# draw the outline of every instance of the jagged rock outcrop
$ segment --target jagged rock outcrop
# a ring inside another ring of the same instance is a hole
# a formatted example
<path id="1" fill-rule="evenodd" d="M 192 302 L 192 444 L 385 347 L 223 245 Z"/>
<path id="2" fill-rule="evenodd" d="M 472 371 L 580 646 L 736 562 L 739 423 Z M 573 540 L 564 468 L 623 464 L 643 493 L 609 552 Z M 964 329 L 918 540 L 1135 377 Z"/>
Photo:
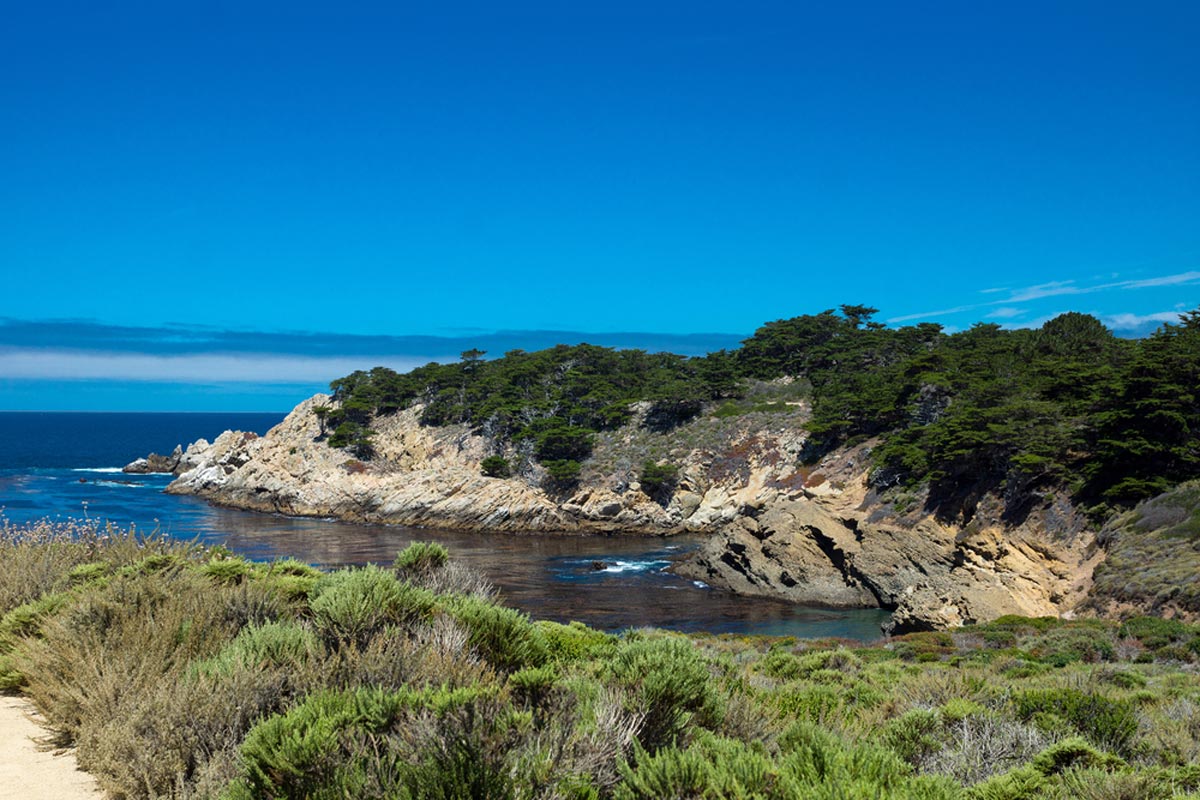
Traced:
<path id="1" fill-rule="evenodd" d="M 998 526 L 967 534 L 928 518 L 910 526 L 870 523 L 858 515 L 836 516 L 813 501 L 795 500 L 777 503 L 756 517 L 746 517 L 706 542 L 692 561 L 679 568 L 683 574 L 743 593 L 783 597 L 795 602 L 839 606 L 876 606 L 894 609 L 894 632 L 944 629 L 993 619 L 1006 613 L 1032 616 L 1059 615 L 1079 605 L 1087 591 L 1091 571 L 1102 556 L 1089 533 L 1057 539 L 1030 528 L 1003 531 Z"/>
<path id="2" fill-rule="evenodd" d="M 583 528 L 616 529 L 626 526 L 658 530 L 658 517 L 635 509 L 646 504 L 608 496 L 602 492 L 584 493 L 563 504 L 523 481 L 488 478 L 480 475 L 479 462 L 488 454 L 483 439 L 458 429 L 426 428 L 417 424 L 415 409 L 378 421 L 377 455 L 369 464 L 326 445 L 312 407 L 329 401 L 323 395 L 303 403 L 264 437 L 227 431 L 205 448 L 197 442 L 194 467 L 169 486 L 168 492 L 200 495 L 217 504 L 292 515 L 330 516 L 358 521 L 504 531 L 571 531 Z"/>
<path id="3" fill-rule="evenodd" d="M 178 458 L 184 470 L 167 491 L 198 495 L 220 505 L 293 515 L 330 516 L 349 520 L 517 533 L 532 531 L 710 534 L 692 558 L 677 570 L 716 587 L 817 605 L 892 608 L 897 631 L 947 628 L 1012 613 L 1038 616 L 1068 613 L 1082 600 L 1102 551 L 1070 508 L 1050 497 L 1045 508 L 1014 527 L 999 523 L 1000 514 L 982 508 L 969 526 L 948 525 L 918 510 L 897 510 L 871 494 L 866 482 L 870 450 L 865 446 L 832 454 L 815 471 L 796 467 L 805 438 L 797 419 L 782 415 L 696 420 L 669 434 L 649 434 L 635 423 L 600 437 L 578 488 L 566 497 L 541 489 L 539 467 L 526 462 L 517 478 L 484 478 L 479 463 L 493 452 L 493 443 L 463 426 L 429 427 L 419 425 L 419 407 L 374 420 L 375 456 L 367 463 L 327 445 L 314 407 L 332 402 L 321 394 L 301 404 L 264 437 L 228 431 L 211 443 L 197 442 Z M 668 497 L 651 497 L 639 489 L 636 470 L 648 452 L 667 452 L 680 471 L 679 483 Z"/>
<path id="4" fill-rule="evenodd" d="M 173 452 L 166 456 L 155 453 L 151 453 L 145 457 L 136 459 L 123 467 L 122 472 L 132 474 L 149 474 L 154 473 L 179 474 L 184 451 L 181 445 L 177 445 Z"/>

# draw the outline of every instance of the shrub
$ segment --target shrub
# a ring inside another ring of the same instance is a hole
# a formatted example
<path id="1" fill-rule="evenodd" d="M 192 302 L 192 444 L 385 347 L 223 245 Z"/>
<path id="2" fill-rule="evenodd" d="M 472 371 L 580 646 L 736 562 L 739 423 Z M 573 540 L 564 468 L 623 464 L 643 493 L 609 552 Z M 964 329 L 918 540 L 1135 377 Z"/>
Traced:
<path id="1" fill-rule="evenodd" d="M 241 668 L 266 669 L 282 667 L 295 667 L 308 661 L 321 652 L 320 644 L 312 633 L 292 622 L 273 621 L 260 624 L 252 623 L 243 628 L 233 640 L 212 657 L 194 663 L 191 669 L 193 674 L 213 676 L 227 675 Z"/>
<path id="2" fill-rule="evenodd" d="M 801 663 L 799 658 L 791 653 L 780 649 L 773 649 L 756 665 L 758 670 L 774 678 L 785 680 L 793 680 L 799 678 L 801 674 Z"/>
<path id="3" fill-rule="evenodd" d="M 228 585 L 235 585 L 240 583 L 253 573 L 254 569 L 253 565 L 241 558 L 214 558 L 200 568 L 202 573 L 219 584 Z"/>
<path id="4" fill-rule="evenodd" d="M 103 582 L 113 573 L 113 566 L 106 562 L 90 562 L 73 567 L 68 574 L 68 580 L 72 586 Z"/>
<path id="5" fill-rule="evenodd" d="M 721 710 L 719 697 L 710 682 L 708 667 L 704 659 L 689 642 L 673 638 L 635 640 L 621 644 L 609 667 L 608 674 L 617 685 L 630 692 L 634 709 L 646 716 L 638 737 L 639 742 L 650 753 L 678 743 L 692 725 L 710 726 L 719 721 Z"/>
<path id="6" fill-rule="evenodd" d="M 657 464 L 650 460 L 646 460 L 643 464 L 639 478 L 640 483 L 644 492 L 652 497 L 668 493 L 673 490 L 678 480 L 679 471 L 677 466 L 668 463 L 664 464 Z"/>
<path id="7" fill-rule="evenodd" d="M 762 751 L 740 742 L 708 734 L 686 749 L 674 747 L 664 748 L 653 754 L 642 750 L 635 752 L 636 770 L 625 761 L 621 766 L 622 782 L 612 796 L 617 800 L 656 800 L 687 797 L 726 798 L 762 797 L 772 788 L 776 767 Z"/>
<path id="8" fill-rule="evenodd" d="M 615 652 L 617 645 L 617 638 L 607 633 L 589 628 L 582 623 L 575 621 L 565 625 L 551 621 L 542 620 L 535 623 L 541 632 L 550 658 L 555 661 L 566 663 L 593 658 L 603 658 Z"/>
<path id="9" fill-rule="evenodd" d="M 799 682 L 790 684 L 776 691 L 772 698 L 777 709 L 785 716 L 803 720 L 824 723 L 832 722 L 834 718 L 845 707 L 845 700 L 836 688 L 826 685 Z"/>
<path id="10" fill-rule="evenodd" d="M 581 470 L 580 462 L 573 460 L 552 460 L 541 462 L 546 471 L 548 488 L 559 490 L 569 489 L 578 482 Z"/>
<path id="11" fill-rule="evenodd" d="M 889 720 L 882 733 L 882 740 L 904 760 L 914 765 L 919 764 L 928 756 L 943 747 L 943 721 L 936 712 L 926 709 L 914 709 L 897 718 Z"/>
<path id="12" fill-rule="evenodd" d="M 1053 744 L 1040 753 L 1033 759 L 1030 765 L 1046 776 L 1056 775 L 1069 769 L 1095 767 L 1103 767 L 1110 768 L 1124 766 L 1124 762 L 1112 755 L 1098 751 L 1082 738 L 1072 737 Z"/>
<path id="13" fill-rule="evenodd" d="M 410 624 L 427 615 L 435 605 L 434 596 L 427 590 L 400 581 L 389 571 L 370 565 L 360 569 L 343 570 L 324 576 L 313 587 L 309 604 L 317 629 L 332 645 L 353 643 L 361 647 L 386 626 Z"/>
<path id="14" fill-rule="evenodd" d="M 249 797 L 311 797 L 332 796 L 328 789 L 344 789 L 356 797 L 364 788 L 361 767 L 343 756 L 361 754 L 344 752 L 352 747 L 351 734 L 379 735 L 389 729 L 409 698 L 405 695 L 370 689 L 324 691 L 313 694 L 287 713 L 267 719 L 252 729 L 241 748 L 245 788 L 234 790 Z"/>
<path id="15" fill-rule="evenodd" d="M 545 640 L 540 629 L 529 621 L 528 615 L 516 610 L 496 605 L 476 597 L 459 595 L 447 598 L 444 602 L 445 611 L 468 631 L 470 646 L 495 668 L 506 671 L 513 671 L 545 664 L 549 656 Z"/>
<path id="16" fill-rule="evenodd" d="M 508 676 L 508 681 L 513 690 L 516 697 L 525 701 L 532 705 L 539 705 L 554 686 L 558 678 L 558 672 L 552 664 L 547 666 L 526 668 L 512 673 Z"/>
<path id="17" fill-rule="evenodd" d="M 587 429 L 570 425 L 558 424 L 536 433 L 534 454 L 539 461 L 548 466 L 548 462 L 561 461 L 582 461 L 591 454 L 594 444 L 594 434 Z"/>
<path id="18" fill-rule="evenodd" d="M 431 542 L 414 542 L 396 555 L 393 567 L 402 573 L 425 574 L 432 572 L 445 566 L 449 559 L 449 554 L 445 547 L 437 543 Z"/>
<path id="19" fill-rule="evenodd" d="M 1041 800 L 1045 797 L 1048 782 L 1043 773 L 1031 766 L 1026 765 L 1003 774 L 993 776 L 971 788 L 967 795 L 970 800 Z"/>
<path id="20" fill-rule="evenodd" d="M 1155 650 L 1181 640 L 1185 640 L 1194 635 L 1194 629 L 1180 620 L 1155 617 L 1142 616 L 1125 620 L 1120 629 L 1120 636 L 1137 638 L 1147 649 Z"/>
<path id="21" fill-rule="evenodd" d="M 481 472 L 485 477 L 502 478 L 507 478 L 513 475 L 510 462 L 505 457 L 495 455 L 484 458 L 481 462 Z"/>
<path id="22" fill-rule="evenodd" d="M 45 713 L 60 741 L 76 740 L 81 766 L 97 775 L 106 791 L 132 799 L 166 795 L 223 747 L 235 745 L 259 708 L 268 708 L 285 695 L 274 674 L 256 668 L 239 670 L 234 681 L 215 690 L 213 682 L 187 680 L 189 662 L 210 658 L 242 628 L 278 617 L 283 606 L 251 584 L 234 587 L 217 586 L 195 569 L 127 573 L 87 588 L 41 625 L 42 638 L 24 642 L 14 662 L 27 681 L 27 692 Z"/>
<path id="23" fill-rule="evenodd" d="M 0 653 L 11 649 L 19 639 L 36 635 L 42 621 L 65 607 L 71 599 L 71 595 L 64 592 L 42 595 L 35 600 L 23 604 L 12 609 L 0 618 Z"/>
<path id="24" fill-rule="evenodd" d="M 244 774 L 226 796 L 231 800 L 262 797 L 333 798 L 371 796 L 409 798 L 512 797 L 512 779 L 504 764 L 508 753 L 501 728 L 507 721 L 500 707 L 489 703 L 489 691 L 474 689 L 387 692 L 375 689 L 316 692 L 285 714 L 266 719 L 251 731 L 241 749 Z"/>
<path id="25" fill-rule="evenodd" d="M 1094 663 L 1100 661 L 1112 661 L 1115 656 L 1115 648 L 1110 630 L 1103 630 L 1093 626 L 1065 627 L 1049 631 L 1036 639 L 1030 646 L 1031 652 L 1045 663 L 1060 667 L 1076 662 Z"/>
<path id="26" fill-rule="evenodd" d="M 953 654 L 956 650 L 953 636 L 945 632 L 922 632 L 903 635 L 893 639 L 892 647 L 899 657 L 905 660 L 913 660 L 921 662 L 936 661 Z"/>
<path id="27" fill-rule="evenodd" d="M 1022 720 L 1030 720 L 1041 714 L 1051 714 L 1064 720 L 1094 743 L 1102 747 L 1109 748 L 1120 754 L 1128 753 L 1139 724 L 1132 704 L 1126 701 L 1110 699 L 1102 695 L 1067 688 L 1029 690 L 1016 694 L 1014 698 L 1016 714 Z"/>

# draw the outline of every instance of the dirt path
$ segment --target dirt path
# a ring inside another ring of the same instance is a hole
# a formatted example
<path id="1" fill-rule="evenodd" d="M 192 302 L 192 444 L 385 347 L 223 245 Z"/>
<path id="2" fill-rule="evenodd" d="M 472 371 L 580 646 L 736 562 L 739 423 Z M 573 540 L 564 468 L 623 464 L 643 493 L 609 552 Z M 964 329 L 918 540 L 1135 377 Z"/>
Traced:
<path id="1" fill-rule="evenodd" d="M 46 733 L 39 725 L 41 716 L 28 701 L 20 697 L 0 696 L 0 800 L 100 800 L 103 796 L 92 776 L 78 770 L 73 752 L 47 751 L 37 743 Z"/>

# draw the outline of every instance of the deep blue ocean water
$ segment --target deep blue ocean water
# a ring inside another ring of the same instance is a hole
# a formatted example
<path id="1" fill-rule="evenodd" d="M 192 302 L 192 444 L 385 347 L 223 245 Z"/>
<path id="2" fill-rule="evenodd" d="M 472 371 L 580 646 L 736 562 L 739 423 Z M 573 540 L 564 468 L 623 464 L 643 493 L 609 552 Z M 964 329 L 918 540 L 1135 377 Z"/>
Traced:
<path id="1" fill-rule="evenodd" d="M 45 519 L 84 519 L 226 546 L 255 560 L 289 556 L 322 566 L 390 562 L 398 551 L 417 539 L 444 543 L 453 556 L 483 571 L 500 589 L 506 601 L 537 617 L 566 621 L 576 619 L 607 630 L 648 625 L 690 631 L 875 639 L 887 613 L 875 610 L 837 610 L 813 608 L 715 591 L 670 573 L 671 561 L 697 545 L 697 538 L 481 534 L 295 518 L 217 508 L 195 498 L 164 494 L 171 475 L 124 475 L 119 467 L 150 452 L 168 453 L 201 437 L 211 440 L 228 428 L 265 434 L 283 414 L 209 413 L 0 413 L 0 507 L 10 522 L 22 523 Z"/>

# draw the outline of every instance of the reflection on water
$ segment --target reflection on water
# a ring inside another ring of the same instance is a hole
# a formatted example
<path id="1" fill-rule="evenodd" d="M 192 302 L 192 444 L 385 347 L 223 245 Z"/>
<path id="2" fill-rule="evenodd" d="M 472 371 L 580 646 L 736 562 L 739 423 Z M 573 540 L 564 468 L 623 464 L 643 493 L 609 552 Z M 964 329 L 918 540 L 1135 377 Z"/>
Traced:
<path id="1" fill-rule="evenodd" d="M 90 517 L 149 530 L 157 528 L 179 538 L 197 538 L 208 544 L 224 543 L 235 552 L 257 560 L 290 557 L 325 567 L 393 561 L 396 553 L 415 540 L 438 541 L 456 558 L 483 572 L 500 589 L 505 601 L 537 618 L 565 621 L 576 620 L 607 630 L 649 625 L 685 631 L 877 639 L 886 611 L 818 609 L 715 591 L 669 573 L 670 564 L 698 545 L 698 537 L 674 537 L 481 534 L 399 527 L 358 525 L 327 520 L 287 518 L 212 507 L 196 499 L 162 494 L 168 477 L 46 470 L 0 477 L 0 503 L 14 522 L 58 515 L 65 509 L 78 518 L 85 506 Z"/>

